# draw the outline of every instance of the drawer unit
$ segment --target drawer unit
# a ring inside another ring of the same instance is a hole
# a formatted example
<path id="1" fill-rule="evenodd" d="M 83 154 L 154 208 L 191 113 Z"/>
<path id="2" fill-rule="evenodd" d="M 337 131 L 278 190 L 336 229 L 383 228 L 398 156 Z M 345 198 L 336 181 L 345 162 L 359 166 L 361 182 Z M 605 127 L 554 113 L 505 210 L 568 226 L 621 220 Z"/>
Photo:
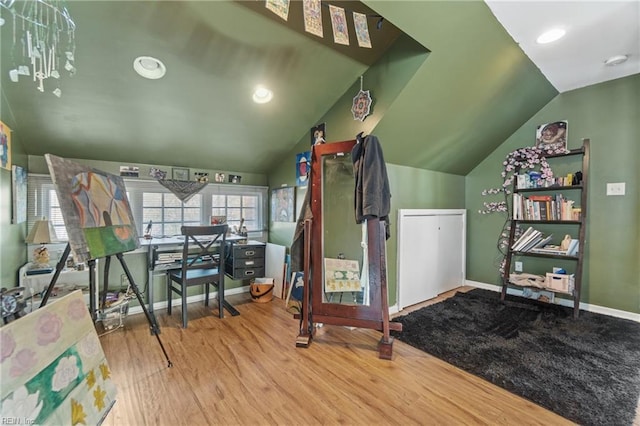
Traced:
<path id="1" fill-rule="evenodd" d="M 240 280 L 260 277 L 264 277 L 265 271 L 265 244 L 260 242 L 252 242 L 250 241 L 246 243 L 228 242 L 225 251 L 225 274 L 231 278 Z"/>

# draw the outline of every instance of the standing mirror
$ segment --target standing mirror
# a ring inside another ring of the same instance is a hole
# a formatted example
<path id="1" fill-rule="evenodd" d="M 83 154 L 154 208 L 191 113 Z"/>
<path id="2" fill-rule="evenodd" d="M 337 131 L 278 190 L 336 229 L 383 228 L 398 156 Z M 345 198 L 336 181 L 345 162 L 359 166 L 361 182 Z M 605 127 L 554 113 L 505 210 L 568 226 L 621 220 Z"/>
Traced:
<path id="1" fill-rule="evenodd" d="M 314 323 L 377 329 L 384 333 L 378 347 L 381 358 L 392 359 L 392 339 L 389 335 L 390 328 L 401 330 L 401 323 L 389 323 L 386 278 L 385 239 L 384 224 L 377 219 L 370 219 L 363 224 L 357 224 L 355 218 L 355 179 L 353 168 L 352 149 L 358 143 L 354 140 L 313 146 L 311 178 L 311 209 L 314 217 L 305 224 L 305 258 L 310 259 L 305 268 L 305 296 L 303 300 L 303 308 L 301 334 L 297 340 L 297 346 L 309 346 Z"/>

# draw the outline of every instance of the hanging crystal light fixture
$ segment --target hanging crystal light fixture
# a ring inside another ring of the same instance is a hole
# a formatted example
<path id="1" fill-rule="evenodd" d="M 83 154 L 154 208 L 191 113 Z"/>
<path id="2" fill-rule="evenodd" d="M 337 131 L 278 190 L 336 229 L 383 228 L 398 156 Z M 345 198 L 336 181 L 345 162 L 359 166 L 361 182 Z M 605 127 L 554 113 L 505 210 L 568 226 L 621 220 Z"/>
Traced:
<path id="1" fill-rule="evenodd" d="M 13 68 L 9 71 L 10 81 L 17 82 L 21 76 L 28 76 L 32 78 L 40 92 L 45 92 L 45 80 L 55 79 L 55 87 L 51 92 L 59 98 L 62 94 L 59 83 L 61 73 L 63 69 L 72 77 L 75 73 L 75 24 L 69 13 L 64 0 L 0 0 L 0 12 L 2 12 L 2 26 L 11 25 L 12 37 L 12 52 Z"/>

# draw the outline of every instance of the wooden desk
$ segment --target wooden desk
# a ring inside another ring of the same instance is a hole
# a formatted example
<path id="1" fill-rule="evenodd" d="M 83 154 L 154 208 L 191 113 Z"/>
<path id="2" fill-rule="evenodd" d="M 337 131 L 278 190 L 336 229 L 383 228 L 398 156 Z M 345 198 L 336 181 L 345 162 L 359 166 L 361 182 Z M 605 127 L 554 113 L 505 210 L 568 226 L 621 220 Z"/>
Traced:
<path id="1" fill-rule="evenodd" d="M 162 263 L 158 263 L 158 255 L 162 253 L 181 253 L 184 242 L 184 236 L 175 236 L 171 237 L 146 239 L 140 238 L 140 246 L 147 249 L 147 267 L 148 271 L 146 296 L 147 300 L 147 309 L 152 316 L 154 315 L 153 307 L 154 297 L 153 280 L 154 272 L 162 272 L 163 274 L 168 270 L 181 268 L 180 258 L 172 262 Z M 246 240 L 246 237 L 242 237 L 237 235 L 226 235 L 226 242 L 234 242 Z"/>

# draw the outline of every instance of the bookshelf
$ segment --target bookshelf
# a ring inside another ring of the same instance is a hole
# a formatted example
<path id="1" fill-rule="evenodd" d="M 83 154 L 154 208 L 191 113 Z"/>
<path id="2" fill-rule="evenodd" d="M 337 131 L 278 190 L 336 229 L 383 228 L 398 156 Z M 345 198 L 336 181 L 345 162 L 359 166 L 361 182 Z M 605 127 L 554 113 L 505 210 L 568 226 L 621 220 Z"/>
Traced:
<path id="1" fill-rule="evenodd" d="M 515 280 L 512 269 L 515 257 L 534 257 L 548 259 L 568 260 L 574 263 L 573 273 L 564 276 L 547 272 L 544 287 L 536 289 L 571 295 L 573 299 L 573 317 L 578 318 L 583 271 L 585 239 L 586 240 L 589 150 L 590 139 L 584 139 L 582 147 L 563 154 L 554 154 L 545 156 L 548 161 L 554 158 L 576 159 L 580 158 L 582 178 L 580 184 L 572 185 L 571 180 L 560 178 L 550 186 L 532 187 L 523 179 L 514 179 L 511 202 L 508 212 L 511 221 L 503 274 L 501 299 L 504 300 L 509 286 L 525 287 L 526 280 Z M 559 225 L 570 226 L 570 234 L 573 244 L 568 247 L 559 246 L 557 250 L 545 249 L 550 241 L 558 241 L 560 234 L 549 238 L 549 235 L 537 230 L 535 225 L 543 225 L 547 228 Z M 522 234 L 518 235 L 516 229 L 523 229 Z"/>

